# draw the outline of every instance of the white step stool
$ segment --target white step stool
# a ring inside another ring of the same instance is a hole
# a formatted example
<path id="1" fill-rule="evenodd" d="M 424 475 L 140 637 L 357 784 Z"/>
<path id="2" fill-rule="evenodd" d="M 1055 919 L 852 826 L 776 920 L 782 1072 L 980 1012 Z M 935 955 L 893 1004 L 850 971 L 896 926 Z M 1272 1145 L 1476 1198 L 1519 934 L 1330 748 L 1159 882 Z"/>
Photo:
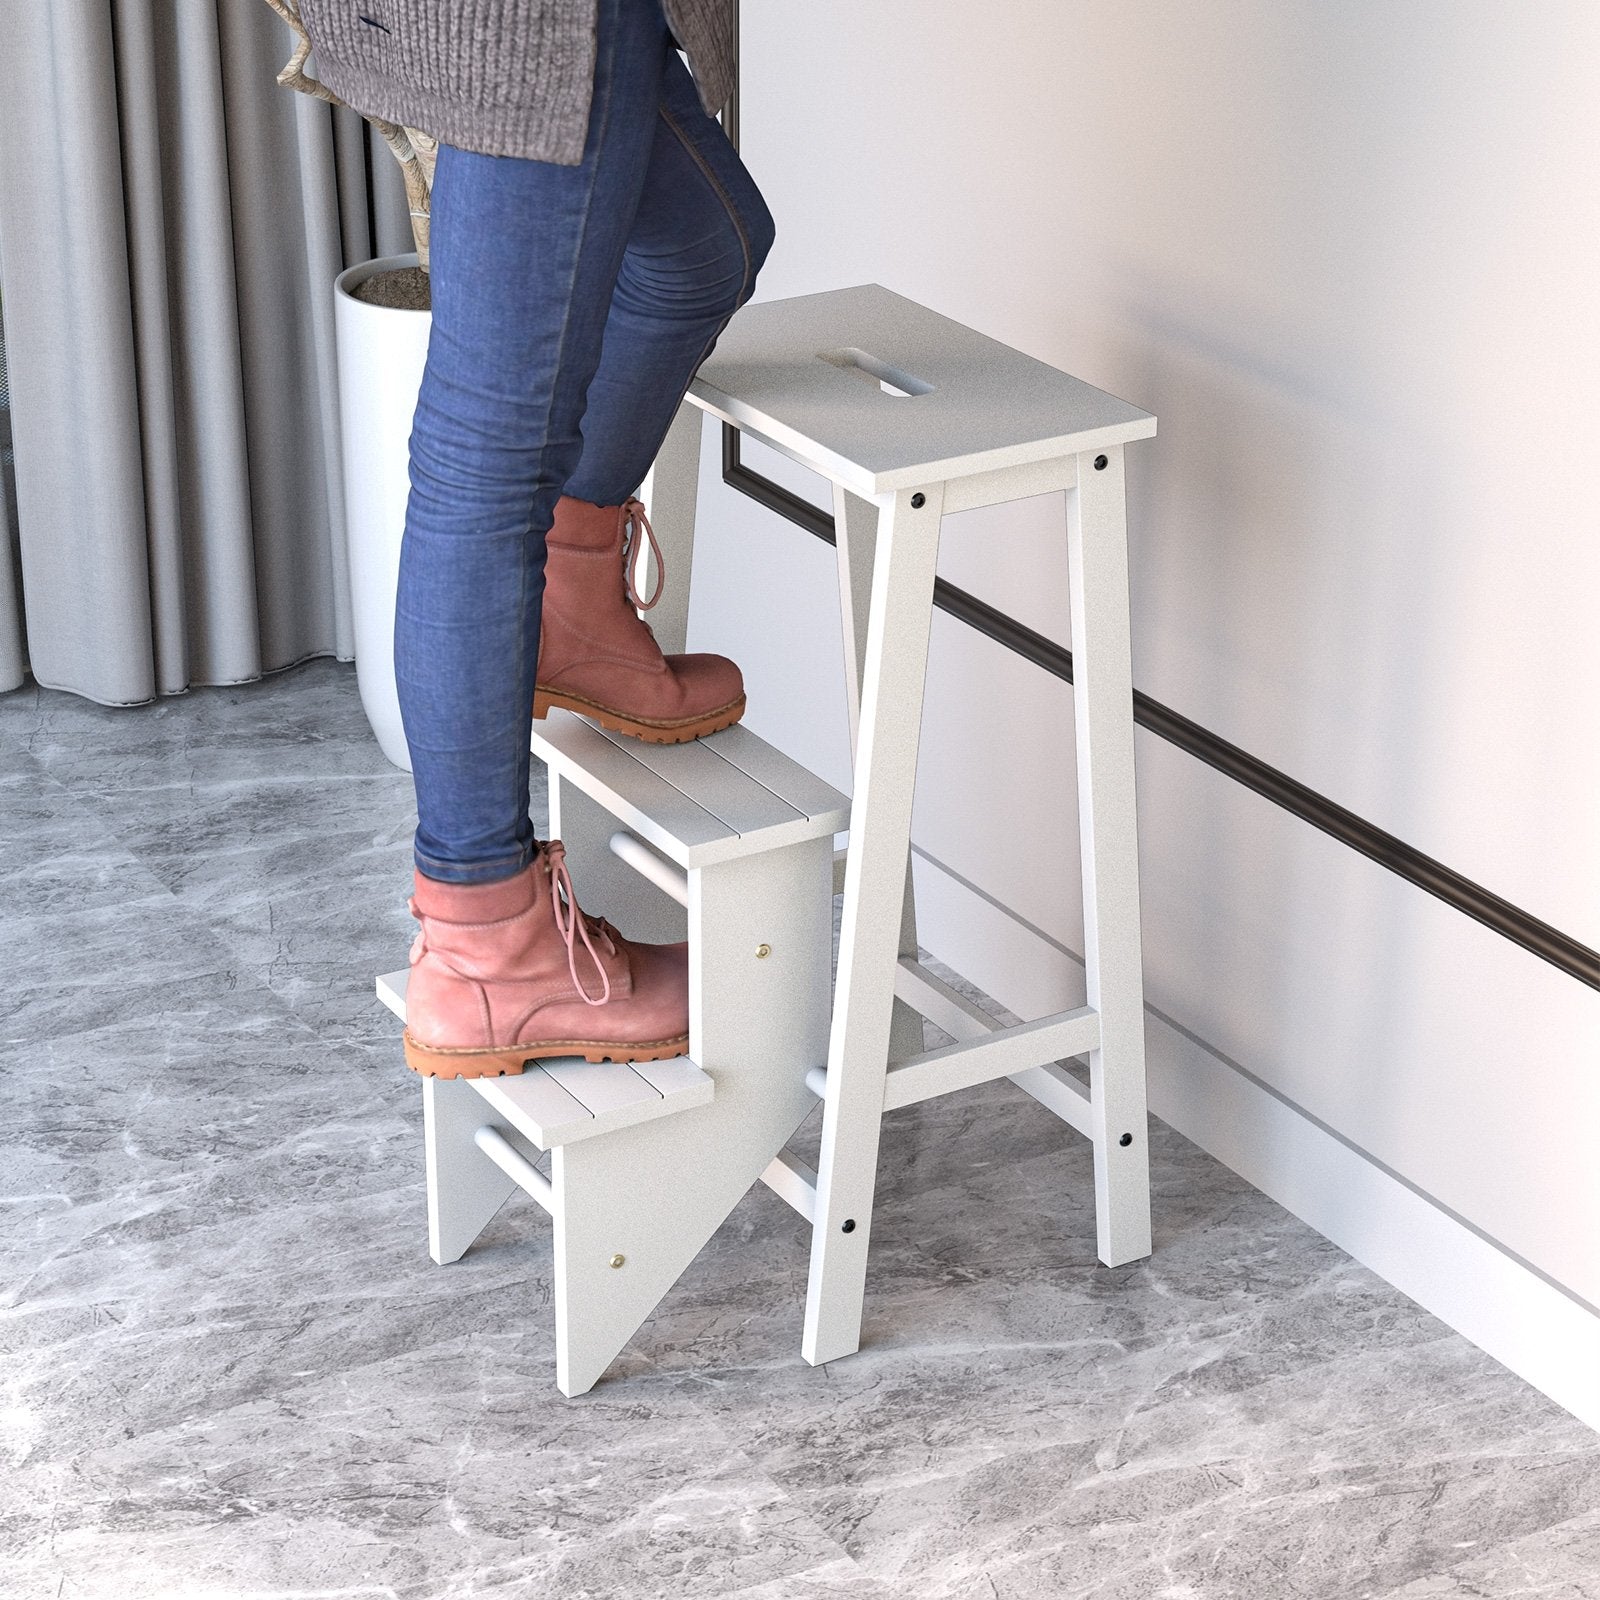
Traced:
<path id="1" fill-rule="evenodd" d="M 588 1390 L 757 1177 L 814 1224 L 802 1354 L 814 1364 L 852 1352 L 859 1339 L 881 1115 L 887 1110 L 1006 1076 L 1093 1141 L 1099 1259 L 1114 1266 L 1149 1254 L 1150 1236 L 1122 445 L 1155 433 L 1149 414 L 875 286 L 745 307 L 702 368 L 658 458 L 646 499 L 673 578 L 651 621 L 665 650 L 684 649 L 703 411 L 736 426 L 832 480 L 856 778 L 853 803 L 740 726 L 687 746 L 655 747 L 605 733 L 563 711 L 534 726 L 533 750 L 551 769 L 551 835 L 562 838 L 581 899 L 636 939 L 690 939 L 691 1059 L 629 1067 L 550 1062 L 517 1078 L 424 1082 L 431 1247 L 436 1261 L 457 1260 L 517 1185 L 531 1193 L 554 1218 L 558 1385 L 569 1395 Z M 1066 489 L 1087 984 L 1087 1006 L 1006 1029 L 919 964 L 908 872 L 911 813 L 941 514 Z M 830 1021 L 832 835 L 849 827 L 843 929 Z M 820 1170 L 813 1173 L 783 1147 L 821 1095 L 825 1106 Z M 920 1016 L 934 1020 L 957 1044 L 924 1050 Z M 1089 1089 L 1055 1063 L 1080 1053 L 1090 1059 Z M 380 993 L 403 1016 L 403 974 L 379 980 Z M 553 1152 L 548 1180 L 532 1164 L 527 1147 Z"/>
<path id="2" fill-rule="evenodd" d="M 1115 1266 L 1149 1254 L 1150 1230 L 1123 447 L 1157 430 L 1149 413 L 874 285 L 744 307 L 690 385 L 691 402 L 832 481 L 856 771 L 839 964 L 826 1068 L 810 1075 L 826 1104 L 819 1175 L 810 1187 L 793 1178 L 783 1190 L 814 1226 L 802 1354 L 816 1364 L 858 1348 L 881 1119 L 885 1110 L 1008 1076 L 1094 1142 L 1098 1257 Z M 1087 1006 L 1004 1029 L 919 965 L 908 868 L 912 805 L 941 515 L 1058 490 L 1066 491 Z M 653 472 L 651 512 L 672 573 L 672 629 L 687 611 L 700 419 L 680 415 Z M 927 1052 L 905 1008 L 931 1018 L 959 1042 Z M 1055 1063 L 1087 1054 L 1089 1090 Z"/>
<path id="3" fill-rule="evenodd" d="M 551 769 L 551 835 L 562 839 L 581 900 L 634 938 L 690 941 L 690 1059 L 629 1065 L 550 1061 L 504 1078 L 423 1081 L 431 1255 L 441 1264 L 459 1259 L 516 1187 L 526 1190 L 553 1218 L 558 1387 L 570 1397 L 590 1388 L 817 1103 L 805 1075 L 826 1056 L 832 940 L 833 836 L 848 824 L 847 799 L 740 726 L 687 746 L 656 747 L 605 732 L 558 710 L 534 726 L 533 750 Z M 379 996 L 404 1017 L 404 972 L 378 979 Z M 779 1161 L 771 1179 L 780 1189 L 815 1176 Z M 548 1179 L 533 1163 L 544 1150 L 552 1153 Z"/>

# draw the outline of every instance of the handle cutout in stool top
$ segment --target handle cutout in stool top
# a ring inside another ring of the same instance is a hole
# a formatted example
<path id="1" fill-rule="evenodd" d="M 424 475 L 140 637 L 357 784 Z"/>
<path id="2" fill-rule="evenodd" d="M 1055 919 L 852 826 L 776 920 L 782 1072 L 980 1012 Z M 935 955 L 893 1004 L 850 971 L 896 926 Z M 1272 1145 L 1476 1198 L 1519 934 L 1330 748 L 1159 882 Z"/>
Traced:
<path id="1" fill-rule="evenodd" d="M 881 392 L 896 398 L 912 398 L 932 393 L 934 385 L 886 362 L 857 347 L 847 347 L 838 350 L 818 352 L 819 359 L 877 385 Z"/>

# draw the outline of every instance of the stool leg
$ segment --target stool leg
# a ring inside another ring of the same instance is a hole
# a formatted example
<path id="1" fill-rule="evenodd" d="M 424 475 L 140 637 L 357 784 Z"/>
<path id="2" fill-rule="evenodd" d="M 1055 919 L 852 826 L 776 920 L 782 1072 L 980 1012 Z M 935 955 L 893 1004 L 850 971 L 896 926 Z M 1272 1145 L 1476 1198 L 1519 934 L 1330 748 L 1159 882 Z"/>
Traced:
<path id="1" fill-rule="evenodd" d="M 1078 491 L 1067 499 L 1078 795 L 1088 1004 L 1099 1013 L 1101 1044 L 1089 1056 L 1096 1185 L 1097 1254 L 1111 1267 L 1147 1256 L 1151 1246 L 1143 1002 L 1123 450 L 1119 447 L 1078 457 Z"/>
<path id="2" fill-rule="evenodd" d="M 661 649 L 668 654 L 684 652 L 686 644 L 702 433 L 705 412 L 686 400 L 680 405 L 641 492 L 668 570 L 668 581 L 648 619 Z M 653 574 L 637 580 L 640 594 L 648 594 L 655 581 Z"/>
<path id="3" fill-rule="evenodd" d="M 424 1078 L 423 1092 L 429 1248 L 433 1261 L 442 1264 L 458 1261 L 514 1191 L 517 1185 L 476 1147 L 474 1140 L 479 1128 L 495 1119 L 469 1081 Z"/>
<path id="4" fill-rule="evenodd" d="M 825 1106 L 802 1354 L 813 1365 L 846 1355 L 858 1348 L 904 893 L 943 488 L 937 483 L 916 494 L 899 490 L 880 516 L 866 637 L 841 943 L 829 1046 Z"/>
<path id="5" fill-rule="evenodd" d="M 860 695 L 864 671 L 874 554 L 877 540 L 878 512 L 876 505 L 835 484 L 833 499 L 850 739 L 853 756 L 859 732 Z M 922 1016 L 898 998 L 894 1001 L 889 1050 L 889 1061 L 902 1061 L 922 1051 L 926 1045 Z M 913 876 L 908 858 L 899 947 L 899 956 L 915 958 L 918 953 Z"/>

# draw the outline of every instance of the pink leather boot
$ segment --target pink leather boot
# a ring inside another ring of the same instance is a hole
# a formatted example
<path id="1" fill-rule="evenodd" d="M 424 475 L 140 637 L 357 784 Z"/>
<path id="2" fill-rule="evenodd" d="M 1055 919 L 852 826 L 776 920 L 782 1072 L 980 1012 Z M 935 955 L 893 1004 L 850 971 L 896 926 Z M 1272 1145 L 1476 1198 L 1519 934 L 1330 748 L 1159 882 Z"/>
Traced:
<path id="1" fill-rule="evenodd" d="M 558 503 L 550 532 L 533 716 L 542 719 L 551 706 L 566 707 L 616 731 L 659 743 L 686 742 L 738 722 L 746 706 L 741 672 L 731 660 L 712 654 L 664 655 L 638 610 L 654 606 L 666 574 L 642 503 L 633 498 L 619 506 L 599 506 L 564 495 Z M 655 593 L 642 602 L 632 586 L 628 525 L 648 539 L 658 569 Z"/>
<path id="2" fill-rule="evenodd" d="M 410 1068 L 425 1076 L 460 1078 L 520 1073 L 528 1059 L 579 1055 L 590 1061 L 663 1059 L 686 1053 L 688 1046 L 687 944 L 652 945 L 629 942 L 604 921 L 581 913 L 573 893 L 560 841 L 550 841 L 524 871 L 510 880 L 460 886 L 416 875 L 411 908 L 422 927 L 412 947 L 406 1001 L 405 1057 Z"/>

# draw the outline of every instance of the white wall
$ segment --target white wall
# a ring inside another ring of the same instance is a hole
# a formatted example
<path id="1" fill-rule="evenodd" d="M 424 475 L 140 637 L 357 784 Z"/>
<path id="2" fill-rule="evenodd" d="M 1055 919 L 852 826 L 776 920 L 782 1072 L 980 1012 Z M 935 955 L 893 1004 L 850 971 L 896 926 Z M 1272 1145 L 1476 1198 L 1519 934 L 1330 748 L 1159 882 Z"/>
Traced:
<path id="1" fill-rule="evenodd" d="M 1600 10 L 1587 0 L 1217 0 L 1106 5 L 1089 0 L 815 0 L 743 7 L 743 148 L 780 222 L 765 298 L 875 279 L 1157 412 L 1160 437 L 1129 449 L 1136 682 L 1152 695 L 1584 942 L 1600 946 L 1600 226 Z M 1149 999 L 1207 1047 L 1153 1025 L 1155 1109 L 1574 1409 L 1600 1418 L 1600 996 L 1154 738 L 1139 735 Z M 1063 686 L 946 617 L 935 628 L 916 838 L 927 854 L 1015 914 L 1009 919 L 926 861 L 919 868 L 924 942 L 1025 1014 L 1071 997 L 1080 938 L 1072 819 L 1070 701 Z M 846 776 L 830 550 L 719 486 L 711 496 L 694 631 L 746 663 L 755 725 L 840 783 Z M 944 574 L 1046 633 L 1067 640 L 1060 499 L 946 520 Z"/>

